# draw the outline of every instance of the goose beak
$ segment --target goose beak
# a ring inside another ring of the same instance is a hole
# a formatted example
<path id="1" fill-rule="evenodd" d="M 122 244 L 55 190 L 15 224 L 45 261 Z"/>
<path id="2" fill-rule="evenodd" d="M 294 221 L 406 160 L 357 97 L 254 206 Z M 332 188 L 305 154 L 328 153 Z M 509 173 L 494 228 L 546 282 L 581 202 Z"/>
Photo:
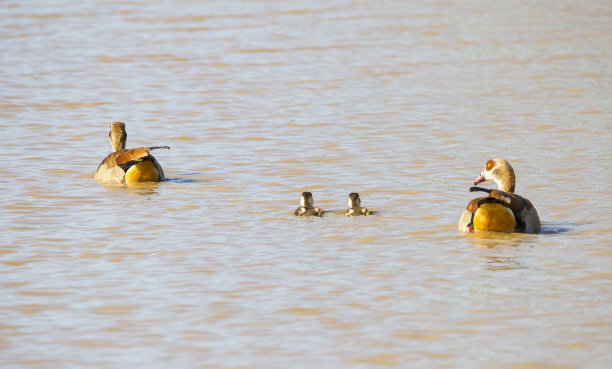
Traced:
<path id="1" fill-rule="evenodd" d="M 474 181 L 474 185 L 477 185 L 481 183 L 486 181 L 484 174 L 482 174 Z"/>

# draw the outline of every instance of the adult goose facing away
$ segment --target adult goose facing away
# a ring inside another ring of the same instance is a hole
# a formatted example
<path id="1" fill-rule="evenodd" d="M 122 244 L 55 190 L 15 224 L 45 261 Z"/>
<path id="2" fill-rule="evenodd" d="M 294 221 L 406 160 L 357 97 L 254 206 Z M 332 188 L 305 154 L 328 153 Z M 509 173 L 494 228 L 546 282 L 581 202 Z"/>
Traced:
<path id="1" fill-rule="evenodd" d="M 101 182 L 108 182 L 121 184 L 126 183 L 149 182 L 159 182 L 165 179 L 162 167 L 150 152 L 156 149 L 171 149 L 167 146 L 139 147 L 138 148 L 126 149 L 127 134 L 125 128 L 125 123 L 121 122 L 112 122 L 110 126 L 109 140 L 112 146 L 113 152 L 103 159 L 98 167 L 95 175 L 95 179 Z"/>

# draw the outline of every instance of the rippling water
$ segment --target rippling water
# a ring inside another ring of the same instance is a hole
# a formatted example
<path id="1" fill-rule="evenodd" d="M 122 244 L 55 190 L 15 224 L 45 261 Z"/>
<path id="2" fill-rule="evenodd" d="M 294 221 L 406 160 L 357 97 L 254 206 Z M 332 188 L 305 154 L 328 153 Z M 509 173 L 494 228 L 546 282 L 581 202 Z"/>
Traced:
<path id="1" fill-rule="evenodd" d="M 2 134 L 0 177 L 2 188 L 0 266 L 0 366 L 8 368 L 122 367 L 185 368 L 607 368 L 612 364 L 611 202 L 612 6 L 609 1 L 408 2 L 404 1 L 183 1 L 171 2 L 3 2 L 0 11 L 0 127 Z M 510 160 L 517 174 L 517 191 L 535 204 L 545 227 L 541 235 L 459 235 L 456 230 L 457 218 L 472 196 L 469 186 L 492 156 Z M 107 134 L 110 121 L 126 121 L 129 146 L 170 145 L 173 150 L 156 153 L 169 181 L 125 188 L 100 185 L 92 178 L 97 165 L 110 150 Z M 291 215 L 303 190 L 313 191 L 315 204 L 327 210 L 343 210 L 349 192 L 360 192 L 364 205 L 379 212 L 375 217 L 347 218 L 336 214 L 316 219 L 299 219 Z"/>

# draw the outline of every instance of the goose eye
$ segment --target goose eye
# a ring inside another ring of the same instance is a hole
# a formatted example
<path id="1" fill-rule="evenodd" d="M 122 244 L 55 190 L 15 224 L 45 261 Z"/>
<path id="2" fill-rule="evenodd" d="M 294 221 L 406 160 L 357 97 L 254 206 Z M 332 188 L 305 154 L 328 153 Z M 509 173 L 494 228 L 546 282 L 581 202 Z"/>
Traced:
<path id="1" fill-rule="evenodd" d="M 495 163 L 492 159 L 488 161 L 486 165 L 486 169 L 488 170 L 492 169 L 495 165 Z"/>

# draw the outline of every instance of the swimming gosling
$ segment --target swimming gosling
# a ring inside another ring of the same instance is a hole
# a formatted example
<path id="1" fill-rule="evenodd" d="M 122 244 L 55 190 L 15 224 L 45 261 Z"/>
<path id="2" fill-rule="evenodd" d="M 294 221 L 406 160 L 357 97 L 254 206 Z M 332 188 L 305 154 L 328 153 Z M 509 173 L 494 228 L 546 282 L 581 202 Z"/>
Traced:
<path id="1" fill-rule="evenodd" d="M 311 192 L 303 192 L 301 196 L 300 202 L 300 206 L 294 212 L 294 216 L 322 216 L 322 209 L 313 206 L 313 198 Z"/>
<path id="2" fill-rule="evenodd" d="M 361 205 L 361 201 L 358 193 L 350 193 L 347 202 L 349 209 L 346 210 L 344 214 L 349 217 L 352 216 L 367 216 L 372 214 L 370 210 L 366 208 L 359 206 Z"/>

